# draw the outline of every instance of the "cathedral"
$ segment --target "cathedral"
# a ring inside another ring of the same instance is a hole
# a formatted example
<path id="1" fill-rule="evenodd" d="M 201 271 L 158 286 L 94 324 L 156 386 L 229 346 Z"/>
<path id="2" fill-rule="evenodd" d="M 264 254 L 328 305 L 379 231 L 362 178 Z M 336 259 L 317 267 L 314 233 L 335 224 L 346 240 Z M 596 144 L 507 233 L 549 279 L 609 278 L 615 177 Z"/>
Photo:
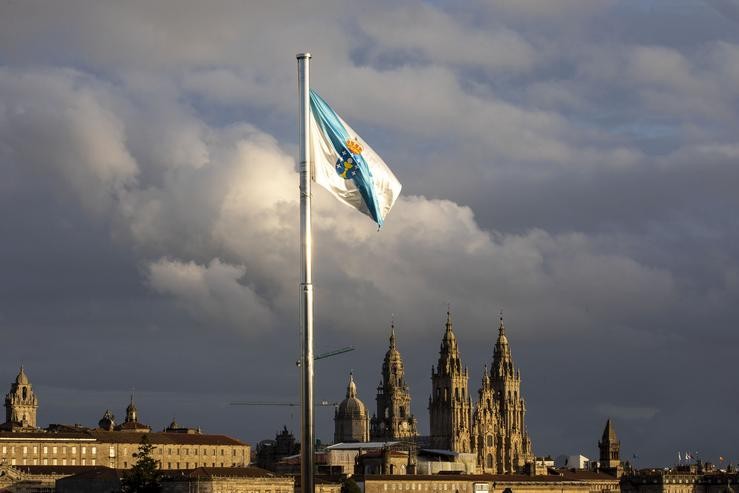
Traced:
<path id="1" fill-rule="evenodd" d="M 497 337 L 490 369 L 485 365 L 476 400 L 468 393 L 469 372 L 462 362 L 450 312 L 448 310 L 436 366 L 431 369 L 431 394 L 428 401 L 430 424 L 428 448 L 466 454 L 476 460 L 478 470 L 483 473 L 500 474 L 521 472 L 526 464 L 534 460 L 532 445 L 525 424 L 525 402 L 521 393 L 521 374 L 514 364 L 506 333 L 502 315 L 499 320 Z M 389 348 L 385 355 L 382 370 L 382 378 L 376 394 L 377 411 L 369 421 L 369 438 L 374 441 L 402 441 L 419 443 L 416 419 L 411 412 L 411 397 L 409 388 L 404 378 L 404 364 L 397 346 L 394 324 L 392 325 Z M 358 399 L 356 385 L 351 375 L 346 397 L 335 413 L 335 442 L 366 442 L 367 413 L 363 403 Z"/>

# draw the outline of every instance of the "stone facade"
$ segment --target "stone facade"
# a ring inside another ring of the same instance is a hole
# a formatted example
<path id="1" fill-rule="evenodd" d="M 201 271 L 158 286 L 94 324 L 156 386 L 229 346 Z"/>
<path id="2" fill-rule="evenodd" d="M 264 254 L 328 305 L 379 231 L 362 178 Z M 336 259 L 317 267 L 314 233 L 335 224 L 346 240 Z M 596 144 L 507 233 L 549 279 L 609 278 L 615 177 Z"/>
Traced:
<path id="1" fill-rule="evenodd" d="M 501 315 L 498 330 L 498 337 L 494 350 L 492 366 L 488 375 L 486 367 L 478 394 L 478 402 L 473 416 L 472 449 L 478 456 L 478 463 L 482 472 L 495 474 L 520 472 L 527 462 L 532 462 L 534 458 L 532 447 L 525 425 L 525 402 L 520 392 L 521 372 L 515 368 Z"/>
<path id="2" fill-rule="evenodd" d="M 610 475 L 589 472 L 575 473 L 568 472 L 559 476 L 490 475 L 492 474 L 470 475 L 465 474 L 397 476 L 368 476 L 364 478 L 364 493 L 399 493 L 403 492 L 416 493 L 502 493 L 510 492 L 521 493 L 617 493 L 619 489 L 619 481 Z"/>
<path id="3" fill-rule="evenodd" d="M 459 354 L 456 337 L 453 331 L 450 312 L 447 312 L 445 331 L 441 344 L 438 363 L 436 368 L 432 367 L 432 392 L 429 398 L 430 426 L 430 442 L 431 448 L 449 450 L 462 453 L 469 453 L 471 449 L 471 411 L 472 403 L 468 391 L 468 369 L 462 366 Z"/>
<path id="4" fill-rule="evenodd" d="M 372 440 L 414 439 L 418 434 L 416 420 L 410 411 L 411 398 L 409 390 L 404 378 L 404 365 L 396 344 L 394 324 L 391 328 L 390 345 L 384 359 L 382 371 L 382 380 L 377 389 L 376 401 L 377 405 L 377 414 L 372 417 L 370 424 L 370 434 Z"/>
<path id="5" fill-rule="evenodd" d="M 365 405 L 357 396 L 357 389 L 351 372 L 345 398 L 340 404 L 336 410 L 334 420 L 335 424 L 334 443 L 347 442 L 365 442 L 369 440 L 369 421 L 367 411 Z"/>
<path id="6" fill-rule="evenodd" d="M 629 473 L 621 477 L 621 493 L 734 493 L 739 490 L 739 475 L 736 471 L 726 472 L 717 471 L 705 472 L 696 467 L 682 466 L 673 469 L 666 470 L 660 469 L 643 470 Z"/>

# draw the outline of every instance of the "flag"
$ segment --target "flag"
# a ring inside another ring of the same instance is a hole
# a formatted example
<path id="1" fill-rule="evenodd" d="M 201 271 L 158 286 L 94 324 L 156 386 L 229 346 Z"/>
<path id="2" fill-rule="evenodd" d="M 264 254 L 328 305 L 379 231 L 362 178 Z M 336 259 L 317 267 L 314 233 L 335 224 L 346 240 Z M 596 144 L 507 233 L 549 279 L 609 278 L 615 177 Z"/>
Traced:
<path id="1" fill-rule="evenodd" d="M 325 188 L 341 201 L 369 216 L 380 226 L 400 193 L 401 185 L 387 165 L 355 131 L 335 113 L 332 108 L 312 89 L 310 95 L 310 152 L 313 165 L 312 176 L 315 182 Z"/>

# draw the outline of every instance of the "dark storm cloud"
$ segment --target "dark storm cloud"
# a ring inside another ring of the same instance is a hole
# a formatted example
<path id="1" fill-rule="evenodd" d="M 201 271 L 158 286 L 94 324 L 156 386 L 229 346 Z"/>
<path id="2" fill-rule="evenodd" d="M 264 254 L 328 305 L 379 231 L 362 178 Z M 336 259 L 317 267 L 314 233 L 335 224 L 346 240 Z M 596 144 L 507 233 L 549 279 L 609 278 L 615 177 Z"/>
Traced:
<path id="1" fill-rule="evenodd" d="M 318 190 L 315 203 L 318 352 L 355 344 L 356 351 L 317 364 L 317 398 L 333 401 L 343 397 L 348 370 L 353 368 L 361 398 L 372 408 L 391 317 L 395 320 L 421 430 L 427 430 L 426 398 L 447 304 L 451 303 L 463 360 L 471 369 L 470 392 L 475 392 L 494 343 L 498 309 L 505 309 L 514 356 L 523 373 L 529 427 L 537 454 L 582 453 L 592 456 L 606 416 L 614 418 L 625 451 L 657 465 L 671 460 L 675 449 L 700 449 L 702 456 L 727 455 L 739 436 L 726 426 L 735 419 L 739 401 L 730 387 L 739 289 L 736 210 L 739 50 L 731 2 L 657 1 L 630 3 L 582 0 L 496 1 L 445 9 L 431 3 L 284 5 L 203 4 L 59 2 L 41 8 L 28 2 L 6 4 L 0 17 L 0 233 L 2 372 L 9 382 L 22 362 L 41 394 L 40 422 L 95 422 L 107 407 L 120 413 L 134 387 L 144 420 L 162 428 L 171 419 L 255 441 L 269 437 L 285 423 L 297 427 L 295 411 L 228 406 L 231 400 L 294 401 L 298 389 L 296 319 L 297 200 L 294 167 L 294 53 L 307 48 L 314 52 L 313 82 L 338 110 L 387 159 L 404 184 L 404 193 L 381 232 Z M 331 438 L 331 408 L 318 413 L 319 436 Z"/>

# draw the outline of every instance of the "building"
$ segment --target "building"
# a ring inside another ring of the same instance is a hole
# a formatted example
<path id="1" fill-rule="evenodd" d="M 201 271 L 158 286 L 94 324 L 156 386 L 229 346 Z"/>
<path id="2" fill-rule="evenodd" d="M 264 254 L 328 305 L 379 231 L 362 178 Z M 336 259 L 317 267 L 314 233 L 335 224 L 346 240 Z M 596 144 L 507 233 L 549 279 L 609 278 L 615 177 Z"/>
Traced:
<path id="1" fill-rule="evenodd" d="M 704 464 L 699 463 L 691 466 L 680 466 L 668 469 L 650 469 L 635 471 L 627 471 L 621 478 L 621 493 L 733 493 L 739 490 L 739 474 L 732 468 L 722 471 L 709 470 Z"/>
<path id="2" fill-rule="evenodd" d="M 293 434 L 289 432 L 285 425 L 282 431 L 276 435 L 274 440 L 270 439 L 260 441 L 257 446 L 257 463 L 259 467 L 273 471 L 275 470 L 275 465 L 281 460 L 286 457 L 293 456 L 300 453 L 300 446 L 297 442 Z"/>
<path id="3" fill-rule="evenodd" d="M 619 493 L 619 480 L 610 475 L 594 472 L 572 472 L 568 471 L 561 474 L 539 476 L 504 474 L 449 474 L 392 476 L 388 475 L 366 476 L 364 480 L 364 493 L 398 493 L 402 492 L 431 493 L 586 493 Z"/>
<path id="4" fill-rule="evenodd" d="M 160 482 L 163 493 L 218 492 L 241 493 L 294 493 L 295 480 L 291 477 L 276 475 L 268 471 L 255 467 L 235 467 L 231 468 L 209 467 L 201 467 L 190 470 L 172 471 L 163 474 Z M 124 471 L 103 467 L 99 467 L 58 479 L 56 483 L 56 493 L 95 493 L 120 491 Z"/>
<path id="5" fill-rule="evenodd" d="M 334 420 L 335 426 L 334 443 L 347 442 L 365 442 L 369 440 L 369 420 L 365 404 L 357 397 L 357 389 L 351 372 L 348 385 L 345 399 L 341 402 L 336 410 Z"/>
<path id="6" fill-rule="evenodd" d="M 494 349 L 492 366 L 489 375 L 486 367 L 478 394 L 478 400 L 473 416 L 472 449 L 478 456 L 478 464 L 482 472 L 495 474 L 520 472 L 526 463 L 532 462 L 534 457 L 530 439 L 525 426 L 525 403 L 520 391 L 521 376 L 520 371 L 515 369 L 501 313 L 498 330 L 498 337 Z"/>
<path id="7" fill-rule="evenodd" d="M 513 361 L 502 316 L 499 321 L 497 339 L 493 352 L 493 360 L 490 369 L 485 365 L 475 407 L 468 391 L 469 371 L 462 363 L 450 312 L 448 311 L 437 364 L 431 371 L 431 393 L 429 397 L 430 435 L 427 442 L 417 432 L 415 419 L 410 411 L 411 396 L 404 378 L 404 365 L 397 347 L 394 326 L 391 326 L 390 345 L 383 362 L 381 382 L 377 389 L 377 412 L 370 420 L 370 439 L 374 441 L 409 440 L 440 458 L 447 451 L 446 459 L 438 462 L 449 462 L 448 457 L 454 457 L 452 466 L 463 472 L 478 472 L 469 470 L 471 459 L 463 454 L 473 454 L 479 472 L 494 474 L 523 472 L 525 464 L 533 464 L 534 458 L 532 446 L 525 424 L 525 402 L 521 393 L 521 376 Z M 363 404 L 356 397 L 356 387 L 351 376 L 346 400 L 342 402 L 335 418 L 335 442 L 366 441 L 362 436 L 363 420 L 361 411 Z"/>
<path id="8" fill-rule="evenodd" d="M 132 397 L 128 406 L 124 423 L 116 427 L 114 415 L 107 409 L 97 428 L 88 428 L 80 426 L 50 425 L 44 429 L 36 427 L 36 414 L 38 402 L 25 371 L 22 367 L 5 400 L 6 421 L 0 428 L 0 462 L 13 467 L 32 466 L 50 466 L 56 468 L 79 466 L 104 466 L 116 469 L 129 469 L 136 461 L 134 455 L 138 450 L 143 436 L 154 446 L 154 458 L 159 461 L 161 469 L 193 469 L 199 467 L 223 467 L 248 466 L 250 459 L 250 446 L 240 441 L 223 435 L 202 434 L 196 430 L 180 427 L 174 423 L 164 432 L 152 432 L 150 426 L 140 423 L 137 409 Z"/>
<path id="9" fill-rule="evenodd" d="M 377 414 L 372 417 L 370 423 L 370 431 L 371 439 L 376 441 L 406 439 L 413 439 L 418 435 L 416 420 L 410 410 L 411 398 L 409 390 L 404 378 L 404 365 L 396 344 L 394 325 L 392 324 L 389 348 L 385 356 L 382 369 L 382 380 L 377 389 L 376 401 L 377 405 Z"/>
<path id="10" fill-rule="evenodd" d="M 591 460 L 587 457 L 581 454 L 577 454 L 575 455 L 562 455 L 558 456 L 555 462 L 555 466 L 559 468 L 572 469 L 582 469 L 587 470 L 591 469 Z"/>
<path id="11" fill-rule="evenodd" d="M 609 418 L 604 429 L 601 441 L 598 443 L 600 454 L 599 466 L 600 470 L 605 471 L 616 476 L 620 476 L 623 471 L 619 456 L 620 450 L 620 442 L 616 435 L 615 428 Z"/>
<path id="12" fill-rule="evenodd" d="M 432 391 L 429 399 L 430 427 L 430 444 L 432 449 L 440 449 L 463 453 L 471 453 L 471 433 L 472 403 L 468 391 L 468 369 L 462 366 L 459 354 L 456 337 L 453 331 L 450 312 L 448 310 L 444 335 L 442 339 L 437 367 L 432 367 Z"/>

